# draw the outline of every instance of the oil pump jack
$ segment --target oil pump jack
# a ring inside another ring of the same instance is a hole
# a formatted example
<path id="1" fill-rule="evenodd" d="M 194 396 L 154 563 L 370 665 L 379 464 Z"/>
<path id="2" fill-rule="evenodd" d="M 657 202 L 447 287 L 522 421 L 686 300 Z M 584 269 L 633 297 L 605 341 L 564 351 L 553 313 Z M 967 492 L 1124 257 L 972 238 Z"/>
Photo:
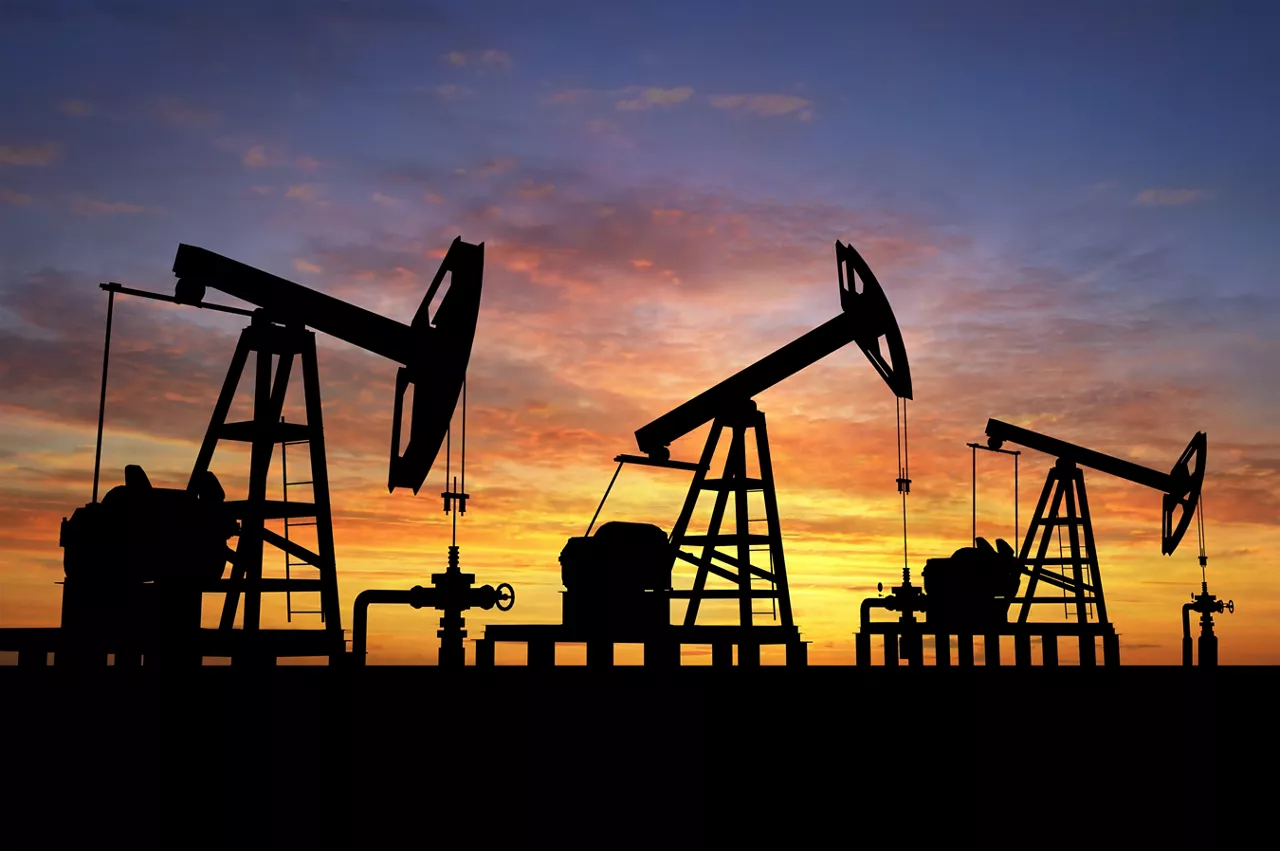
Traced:
<path id="1" fill-rule="evenodd" d="M 1102 636 L 1105 665 L 1119 664 L 1119 638 L 1108 618 L 1082 467 L 1154 489 L 1162 494 L 1161 554 L 1171 555 L 1201 510 L 1200 497 L 1205 470 L 1206 434 L 1197 432 L 1169 472 L 1165 473 L 991 418 L 986 426 L 987 449 L 999 452 L 1007 442 L 1055 457 L 1018 554 L 1001 539 L 997 550 L 981 537 L 949 558 L 929 559 L 923 571 L 924 590 L 910 585 L 909 577 L 886 598 L 864 600 L 857 646 L 858 664 L 869 664 L 869 634 L 885 633 L 886 664 L 897 664 L 898 649 L 909 663 L 921 664 L 921 635 L 937 635 L 938 664 L 949 664 L 949 635 L 960 638 L 960 664 L 972 664 L 972 635 L 986 636 L 989 665 L 999 661 L 998 636 L 1013 634 L 1017 664 L 1031 665 L 1030 637 L 1040 637 L 1046 666 L 1057 664 L 1057 637 L 1073 635 L 1079 639 L 1081 665 L 1096 665 L 1095 637 Z M 901 621 L 891 628 L 869 622 L 869 609 L 874 606 L 904 613 Z M 1063 607 L 1075 621 L 1055 623 L 1030 620 L 1030 613 L 1050 607 Z M 1204 585 L 1202 597 L 1188 607 L 1211 608 L 1214 602 Z M 1062 596 L 1035 594 L 1041 583 L 1062 590 Z M 1200 564 L 1206 565 L 1202 521 L 1200 527 Z M 1016 622 L 1008 623 L 1008 611 L 1015 602 L 1019 607 Z M 926 614 L 926 625 L 916 624 L 914 612 Z M 1024 576 L 1028 578 L 1024 596 L 1016 596 Z M 1059 553 L 1049 550 L 1056 536 Z"/>
<path id="2" fill-rule="evenodd" d="M 63 630 L 73 658 L 103 658 L 105 648 L 114 647 L 117 664 L 181 656 L 191 662 L 206 654 L 273 663 L 279 655 L 342 657 L 346 648 L 339 603 L 314 329 L 400 364 L 396 379 L 387 488 L 420 490 L 445 440 L 464 382 L 477 319 L 483 273 L 483 247 L 454 239 L 411 323 L 406 325 L 195 246 L 180 245 L 172 269 L 178 278 L 174 297 L 109 284 L 108 347 L 111 312 L 116 292 L 251 316 L 241 334 L 186 489 L 153 489 L 139 466 L 126 467 L 126 481 L 97 502 L 97 469 L 93 501 L 63 522 L 61 540 L 67 577 L 64 587 Z M 262 593 L 292 594 L 319 592 L 322 630 L 263 630 L 260 624 Z M 221 441 L 246 442 L 251 448 L 247 500 L 228 501 L 210 466 Z M 310 475 L 285 484 L 282 500 L 267 499 L 268 475 L 275 448 L 308 443 Z M 455 544 L 445 582 L 453 591 L 446 607 L 452 613 L 475 604 L 487 608 L 514 598 L 488 587 L 470 589 L 472 576 L 459 573 Z M 307 423 L 285 422 L 281 415 L 295 359 L 300 360 Z M 240 422 L 227 421 L 250 354 L 255 354 L 252 419 Z M 200 630 L 202 594 L 224 594 L 218 630 Z M 286 578 L 263 577 L 264 549 L 269 544 L 285 554 Z M 215 289 L 258 307 L 252 311 L 203 302 L 207 289 Z M 303 546 L 288 531 L 299 526 L 314 526 L 315 550 Z M 445 510 L 465 507 L 469 494 L 446 487 Z M 407 443 L 401 448 L 404 395 L 413 387 Z M 311 501 L 289 499 L 289 487 L 310 485 Z M 319 577 L 305 578 L 289 573 L 289 566 L 315 568 Z M 267 520 L 284 521 L 283 535 L 266 526 Z M 242 629 L 234 629 L 243 596 Z"/>
<path id="3" fill-rule="evenodd" d="M 561 554 L 563 593 L 563 627 L 490 625 L 478 652 L 492 653 L 492 641 L 528 641 L 530 664 L 549 659 L 546 635 L 563 642 L 587 641 L 589 665 L 596 645 L 610 664 L 612 642 L 654 644 L 668 661 L 680 643 L 712 644 L 714 664 L 730 664 L 735 643 L 740 665 L 758 664 L 760 643 L 785 643 L 790 664 L 803 664 L 804 649 L 793 620 L 775 484 L 764 415 L 752 398 L 849 344 L 858 346 L 904 407 L 912 395 L 911 377 L 901 332 L 882 287 L 854 247 L 835 242 L 842 313 L 634 432 L 641 455 L 617 455 L 618 466 L 584 536 L 569 539 Z M 684 470 L 694 473 L 684 504 L 669 536 L 657 525 L 609 521 L 590 533 L 624 464 Z M 710 422 L 711 428 L 698 462 L 671 460 L 669 445 Z M 726 626 L 697 623 L 703 601 L 737 600 L 738 625 Z M 690 526 L 701 495 L 715 494 L 708 529 L 693 534 Z M 691 589 L 672 588 L 672 572 L 677 558 L 697 568 Z M 753 602 L 771 600 L 777 627 L 754 624 Z M 726 431 L 730 437 L 720 477 L 708 475 Z M 689 600 L 681 628 L 671 625 L 671 599 Z M 748 497 L 755 492 L 762 496 L 764 518 L 750 518 Z M 731 531 L 724 529 L 730 495 L 735 499 Z M 710 577 L 728 581 L 729 587 L 707 588 Z M 752 533 L 751 522 L 764 522 L 765 534 Z M 749 446 L 754 449 L 755 471 L 748 469 Z M 767 552 L 767 567 L 752 558 Z M 658 642 L 657 635 L 673 636 Z"/>

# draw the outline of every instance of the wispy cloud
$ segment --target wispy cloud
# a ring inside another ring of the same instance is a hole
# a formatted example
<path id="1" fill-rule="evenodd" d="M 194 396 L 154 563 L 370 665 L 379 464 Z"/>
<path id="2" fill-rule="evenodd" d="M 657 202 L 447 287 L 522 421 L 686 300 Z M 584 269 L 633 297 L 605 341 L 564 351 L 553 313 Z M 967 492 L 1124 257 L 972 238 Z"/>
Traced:
<path id="1" fill-rule="evenodd" d="M 464 67 L 473 65 L 504 68 L 512 66 L 512 60 L 510 55 L 503 51 L 495 49 L 485 49 L 487 50 L 473 52 L 451 51 L 442 55 L 442 60 L 455 67 Z"/>
<path id="2" fill-rule="evenodd" d="M 555 194 L 556 188 L 552 183 L 539 183 L 531 179 L 525 179 L 516 190 L 517 197 L 527 200 L 532 200 L 550 197 Z"/>
<path id="3" fill-rule="evenodd" d="M 170 125 L 186 127 L 196 127 L 209 125 L 215 123 L 219 120 L 218 114 L 214 112 L 195 108 L 177 98 L 163 98 L 156 102 L 155 111 L 157 118 Z"/>
<path id="4" fill-rule="evenodd" d="M 1145 189 L 1137 194 L 1133 200 L 1134 205 L 1147 206 L 1182 206 L 1206 199 L 1209 193 L 1205 190 L 1197 189 Z"/>
<path id="5" fill-rule="evenodd" d="M 810 120 L 813 116 L 813 104 L 810 100 L 793 95 L 781 94 L 727 94 L 710 96 L 709 100 L 712 106 L 717 109 L 770 117 L 794 114 L 800 120 Z"/>
<path id="6" fill-rule="evenodd" d="M 518 162 L 512 157 L 500 157 L 487 161 L 479 170 L 480 175 L 491 176 L 508 172 L 514 170 Z"/>
<path id="7" fill-rule="evenodd" d="M 29 205 L 33 200 L 32 196 L 4 188 L 0 188 L 0 204 L 17 205 Z"/>
<path id="8" fill-rule="evenodd" d="M 264 145 L 255 145 L 246 152 L 242 160 L 244 165 L 251 168 L 258 168 L 265 167 L 268 163 L 268 159 Z"/>
<path id="9" fill-rule="evenodd" d="M 652 87 L 639 90 L 634 97 L 626 98 L 618 101 L 615 106 L 618 110 L 631 111 L 645 110 L 655 107 L 669 107 L 686 101 L 693 95 L 694 91 L 691 87 L 684 86 L 668 89 Z"/>
<path id="10" fill-rule="evenodd" d="M 62 114 L 73 117 L 81 117 L 90 116 L 96 114 L 96 110 L 91 104 L 86 101 L 78 99 L 68 99 L 61 101 L 58 105 L 58 109 Z"/>
<path id="11" fill-rule="evenodd" d="M 307 203 L 319 203 L 321 194 L 324 187 L 319 184 L 298 184 L 288 186 L 285 193 L 285 198 L 300 200 Z"/>
<path id="12" fill-rule="evenodd" d="M 144 212 L 146 208 L 141 205 L 123 202 L 109 202 L 83 197 L 76 197 L 71 204 L 71 209 L 75 214 L 91 216 L 127 214 L 135 214 Z"/>
<path id="13" fill-rule="evenodd" d="M 0 165 L 27 166 L 43 166 L 51 164 L 59 158 L 61 151 L 60 144 L 53 142 L 46 142 L 36 145 L 16 146 L 0 145 Z"/>
<path id="14" fill-rule="evenodd" d="M 550 105 L 561 105 L 582 102 L 592 95 L 591 90 L 585 89 L 570 89 L 555 92 L 545 98 L 544 102 Z"/>
<path id="15" fill-rule="evenodd" d="M 451 100 L 464 98 L 472 94 L 472 90 L 466 87 L 455 84 L 441 84 L 434 87 L 433 90 L 436 95 L 442 98 Z"/>

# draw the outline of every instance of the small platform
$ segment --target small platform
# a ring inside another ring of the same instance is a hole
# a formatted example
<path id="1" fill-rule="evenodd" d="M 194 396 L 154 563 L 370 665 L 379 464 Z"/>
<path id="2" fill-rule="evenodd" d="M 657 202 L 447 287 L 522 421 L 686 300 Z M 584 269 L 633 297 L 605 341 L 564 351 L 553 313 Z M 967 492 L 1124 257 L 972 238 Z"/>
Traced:
<path id="1" fill-rule="evenodd" d="M 491 624 L 486 626 L 484 636 L 476 641 L 476 666 L 489 667 L 494 665 L 495 643 L 521 643 L 527 646 L 527 664 L 531 667 L 555 666 L 555 645 L 560 644 L 586 644 L 588 666 L 613 666 L 614 644 L 644 644 L 644 663 L 646 667 L 680 665 L 680 650 L 683 645 L 711 645 L 713 666 L 733 666 L 733 647 L 738 647 L 738 666 L 759 666 L 761 645 L 785 645 L 787 666 L 807 666 L 807 642 L 801 641 L 798 627 L 769 626 L 747 627 L 728 625 L 673 625 L 658 629 L 615 630 L 603 635 L 598 631 L 558 624 L 513 625 L 509 624 Z"/>
<path id="2" fill-rule="evenodd" d="M 1119 666 L 1119 641 L 1113 625 L 1109 623 L 1063 623 L 1002 623 L 983 628 L 976 636 L 983 638 L 985 666 L 1001 665 L 1000 636 L 1014 636 L 1015 666 L 1032 666 L 1031 637 L 1040 638 L 1042 663 L 1046 667 L 1058 666 L 1058 638 L 1077 637 L 1080 649 L 1080 666 L 1096 666 L 1096 640 L 1102 638 L 1104 666 Z M 857 666 L 871 665 L 871 635 L 884 635 L 884 665 L 897 666 L 900 661 L 913 665 L 923 665 L 923 640 L 931 636 L 935 642 L 935 665 L 946 666 L 951 664 L 950 642 L 953 637 L 957 642 L 956 663 L 961 667 L 974 665 L 974 633 L 951 632 L 923 621 L 912 624 L 896 622 L 864 623 L 855 637 L 855 658 Z"/>

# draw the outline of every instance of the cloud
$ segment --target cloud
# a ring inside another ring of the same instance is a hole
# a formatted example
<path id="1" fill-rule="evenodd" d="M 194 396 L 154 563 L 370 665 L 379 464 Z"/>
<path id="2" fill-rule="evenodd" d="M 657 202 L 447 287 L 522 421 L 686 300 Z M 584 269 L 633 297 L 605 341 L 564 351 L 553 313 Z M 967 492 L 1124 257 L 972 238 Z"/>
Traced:
<path id="1" fill-rule="evenodd" d="M 32 196 L 4 188 L 0 188 L 0 204 L 17 205 L 29 205 L 33 200 Z"/>
<path id="2" fill-rule="evenodd" d="M 146 208 L 140 205 L 122 202 L 109 202 L 81 197 L 72 200 L 71 208 L 76 214 L 90 216 L 125 214 L 135 214 L 144 212 Z"/>
<path id="3" fill-rule="evenodd" d="M 768 117 L 786 115 L 794 113 L 801 120 L 810 120 L 813 114 L 813 104 L 810 100 L 793 95 L 779 94 L 729 94 L 711 96 L 709 99 L 712 106 L 717 109 L 747 113 Z"/>
<path id="4" fill-rule="evenodd" d="M 74 99 L 62 100 L 58 105 L 59 111 L 65 115 L 73 117 L 82 117 L 94 115 L 96 111 L 92 105 L 84 100 Z"/>
<path id="5" fill-rule="evenodd" d="M 260 168 L 269 164 L 264 145 L 255 145 L 246 152 L 242 160 L 243 164 L 251 168 Z"/>
<path id="6" fill-rule="evenodd" d="M 176 98 L 164 98 L 157 102 L 155 108 L 155 114 L 161 121 L 175 126 L 188 127 L 196 127 L 209 125 L 215 123 L 219 120 L 219 116 L 214 112 L 197 109 Z"/>
<path id="7" fill-rule="evenodd" d="M 593 93 L 589 90 L 585 89 L 573 89 L 556 92 L 548 96 L 544 102 L 551 105 L 559 105 L 575 103 L 580 103 L 587 99 Z"/>
<path id="8" fill-rule="evenodd" d="M 555 193 L 556 189 L 554 185 L 550 183 L 538 183 L 531 179 L 525 179 L 516 190 L 516 194 L 522 199 L 531 200 L 545 198 L 549 197 Z"/>
<path id="9" fill-rule="evenodd" d="M 1133 200 L 1134 205 L 1149 206 L 1180 206 L 1189 204 L 1208 198 L 1208 191 L 1196 189 L 1145 189 L 1137 194 Z"/>
<path id="10" fill-rule="evenodd" d="M 288 186 L 285 193 L 285 198 L 295 199 L 310 203 L 317 203 L 324 186 L 318 184 L 299 184 Z"/>
<path id="11" fill-rule="evenodd" d="M 487 67 L 498 67 L 505 68 L 511 66 L 512 60 L 509 54 L 503 51 L 495 49 L 487 49 L 482 51 L 468 53 L 460 51 L 452 51 L 442 55 L 442 60 L 455 67 L 465 67 L 469 65 L 479 65 Z"/>
<path id="12" fill-rule="evenodd" d="M 473 93 L 471 89 L 455 84 L 442 84 L 434 87 L 434 92 L 440 97 L 446 99 L 460 99 L 468 96 Z"/>
<path id="13" fill-rule="evenodd" d="M 488 161 L 479 169 L 479 173 L 486 176 L 492 176 L 502 174 L 512 170 L 517 166 L 517 161 L 511 157 L 499 157 Z"/>
<path id="14" fill-rule="evenodd" d="M 51 164 L 57 160 L 61 152 L 60 145 L 54 142 L 46 142 L 38 145 L 16 146 L 0 145 L 0 165 L 29 166 L 43 166 Z"/>
<path id="15" fill-rule="evenodd" d="M 293 261 L 293 266 L 295 270 L 306 273 L 320 273 L 324 271 L 321 267 L 302 258 L 295 258 Z"/>
<path id="16" fill-rule="evenodd" d="M 686 85 L 678 88 L 666 89 L 651 87 L 640 90 L 635 97 L 621 100 L 616 103 L 616 109 L 628 111 L 646 110 L 653 107 L 668 107 L 688 100 L 692 95 L 694 90 Z"/>

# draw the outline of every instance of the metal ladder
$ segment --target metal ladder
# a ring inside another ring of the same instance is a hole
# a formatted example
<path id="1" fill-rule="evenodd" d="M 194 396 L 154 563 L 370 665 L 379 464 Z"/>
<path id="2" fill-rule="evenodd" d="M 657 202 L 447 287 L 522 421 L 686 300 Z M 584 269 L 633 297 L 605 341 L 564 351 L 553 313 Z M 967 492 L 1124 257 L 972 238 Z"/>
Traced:
<path id="1" fill-rule="evenodd" d="M 287 503 L 289 499 L 289 487 L 314 484 L 311 480 L 289 482 L 288 477 L 287 447 L 293 445 L 310 444 L 309 440 L 281 440 L 281 458 L 283 489 L 282 501 Z M 286 585 L 286 606 L 287 622 L 292 623 L 292 614 L 307 615 L 320 614 L 321 623 L 325 622 L 323 609 L 292 609 L 292 592 Z M 287 516 L 283 519 L 284 527 L 284 538 L 290 541 L 290 529 L 301 527 L 316 527 L 316 519 L 292 519 Z M 285 577 L 288 581 L 291 577 L 291 569 L 297 567 L 315 567 L 302 561 L 294 561 L 286 550 L 284 554 Z M 280 422 L 285 424 L 285 419 L 282 415 Z"/>

